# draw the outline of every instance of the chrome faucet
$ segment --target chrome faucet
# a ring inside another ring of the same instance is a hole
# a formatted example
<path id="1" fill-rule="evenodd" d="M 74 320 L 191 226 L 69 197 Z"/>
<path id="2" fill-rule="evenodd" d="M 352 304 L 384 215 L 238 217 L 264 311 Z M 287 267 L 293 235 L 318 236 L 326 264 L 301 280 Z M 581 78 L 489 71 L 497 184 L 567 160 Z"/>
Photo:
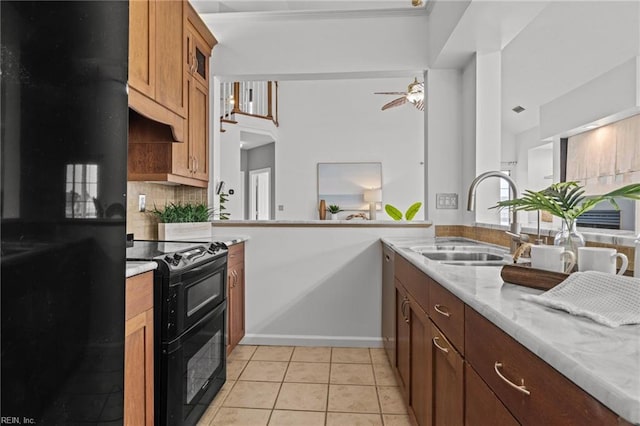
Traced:
<path id="1" fill-rule="evenodd" d="M 474 211 L 476 204 L 475 199 L 477 186 L 487 178 L 492 177 L 502 178 L 508 182 L 513 198 L 518 196 L 518 190 L 515 181 L 510 177 L 504 173 L 499 171 L 488 171 L 477 176 L 471 183 L 469 188 L 467 210 L 470 211 Z M 507 234 L 511 236 L 510 252 L 513 254 L 517 249 L 520 243 L 526 239 L 520 234 L 520 226 L 517 220 L 517 213 L 514 209 L 510 209 L 512 216 L 511 215 L 510 231 L 506 231 Z"/>

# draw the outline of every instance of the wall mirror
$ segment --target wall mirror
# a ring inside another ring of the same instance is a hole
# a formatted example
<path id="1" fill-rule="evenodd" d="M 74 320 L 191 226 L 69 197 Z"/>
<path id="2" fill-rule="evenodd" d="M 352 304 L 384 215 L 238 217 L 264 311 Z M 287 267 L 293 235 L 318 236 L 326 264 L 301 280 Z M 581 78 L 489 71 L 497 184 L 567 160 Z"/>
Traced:
<path id="1" fill-rule="evenodd" d="M 369 210 L 369 202 L 365 200 L 365 191 L 380 190 L 377 194 L 381 194 L 382 184 L 382 163 L 318 163 L 318 201 L 325 200 L 326 205 L 337 205 L 343 210 Z M 382 202 L 381 195 L 377 195 L 381 198 L 375 202 Z M 381 208 L 379 203 L 377 209 Z"/>

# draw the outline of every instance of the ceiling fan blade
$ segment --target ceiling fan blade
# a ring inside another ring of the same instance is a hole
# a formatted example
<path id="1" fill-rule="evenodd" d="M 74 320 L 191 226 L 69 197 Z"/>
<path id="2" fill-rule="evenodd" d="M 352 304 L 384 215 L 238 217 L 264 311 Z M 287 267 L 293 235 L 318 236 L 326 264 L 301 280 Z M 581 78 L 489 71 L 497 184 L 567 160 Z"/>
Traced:
<path id="1" fill-rule="evenodd" d="M 374 94 L 392 95 L 406 95 L 406 92 L 374 92 Z"/>
<path id="2" fill-rule="evenodd" d="M 381 108 L 383 111 L 390 108 L 402 105 L 407 102 L 406 97 L 400 97 L 402 98 L 398 98 L 386 104 Z"/>
<path id="3" fill-rule="evenodd" d="M 422 100 L 420 100 L 415 103 L 414 104 L 414 105 L 418 110 L 423 111 L 424 111 L 424 101 Z"/>

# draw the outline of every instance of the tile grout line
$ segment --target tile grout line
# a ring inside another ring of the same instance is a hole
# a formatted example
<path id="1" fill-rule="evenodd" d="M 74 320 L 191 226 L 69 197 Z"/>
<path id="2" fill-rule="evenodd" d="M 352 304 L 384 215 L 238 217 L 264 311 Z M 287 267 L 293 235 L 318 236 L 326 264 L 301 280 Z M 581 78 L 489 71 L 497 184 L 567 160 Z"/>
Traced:
<path id="1" fill-rule="evenodd" d="M 284 381 L 290 365 L 292 357 L 293 357 L 293 352 L 295 351 L 295 347 L 293 347 L 291 353 L 287 362 L 287 366 L 280 382 L 277 394 L 267 420 L 267 426 L 268 426 L 270 422 L 274 412 L 275 411 L 277 402 L 284 384 Z M 256 351 L 257 353 L 257 348 Z"/>
<path id="2" fill-rule="evenodd" d="M 372 374 L 373 372 L 375 390 L 377 399 L 380 416 L 381 424 L 384 425 L 384 420 L 380 398 L 378 387 L 378 382 L 377 378 L 375 374 L 375 370 L 372 361 L 371 368 L 372 366 Z M 373 362 L 373 357 L 371 355 L 371 348 L 369 348 L 369 354 L 371 358 Z"/>

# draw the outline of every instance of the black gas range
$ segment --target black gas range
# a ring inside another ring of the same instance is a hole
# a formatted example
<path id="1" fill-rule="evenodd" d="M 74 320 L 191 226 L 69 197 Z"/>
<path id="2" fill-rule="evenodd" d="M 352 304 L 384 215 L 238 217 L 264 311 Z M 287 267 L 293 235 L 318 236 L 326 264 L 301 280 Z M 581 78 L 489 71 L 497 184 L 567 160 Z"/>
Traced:
<path id="1" fill-rule="evenodd" d="M 156 241 L 133 240 L 133 245 L 127 248 L 127 260 L 138 260 L 155 261 L 159 266 L 154 272 L 154 309 L 155 371 L 156 393 L 155 397 L 156 425 L 195 425 L 223 384 L 226 378 L 225 328 L 226 310 L 227 247 L 223 243 L 213 242 Z"/>

